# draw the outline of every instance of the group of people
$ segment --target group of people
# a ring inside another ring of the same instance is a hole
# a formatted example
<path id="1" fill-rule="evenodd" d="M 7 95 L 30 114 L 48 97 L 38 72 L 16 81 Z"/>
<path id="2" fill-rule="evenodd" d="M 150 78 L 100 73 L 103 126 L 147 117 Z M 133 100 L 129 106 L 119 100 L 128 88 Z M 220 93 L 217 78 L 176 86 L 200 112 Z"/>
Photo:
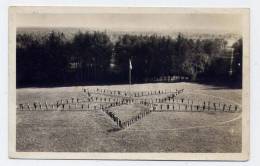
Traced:
<path id="1" fill-rule="evenodd" d="M 114 114 L 113 112 L 109 111 L 108 107 L 109 108 L 108 106 L 107 108 L 100 109 L 107 114 L 117 125 L 119 128 L 123 128 L 122 123 L 122 122 L 119 117 Z"/>
<path id="2" fill-rule="evenodd" d="M 87 93 L 88 96 L 91 96 L 91 94 L 99 94 L 103 95 L 112 96 L 129 97 L 140 97 L 144 96 L 166 94 L 171 94 L 175 92 L 171 91 L 164 90 L 152 91 L 131 91 L 133 92 L 126 91 L 112 90 L 104 89 L 100 89 L 98 88 L 94 90 L 91 90 L 83 88 L 83 92 L 86 93 Z M 179 93 L 183 92 L 184 89 L 178 90 L 176 89 L 175 93 Z"/>
<path id="3" fill-rule="evenodd" d="M 152 106 L 152 110 L 157 112 L 168 111 L 205 111 L 216 111 L 231 112 L 235 112 L 239 111 L 239 107 L 237 105 L 227 104 L 214 103 L 208 102 L 208 104 L 207 105 L 205 101 L 202 105 L 197 104 L 193 104 L 191 101 L 190 104 L 182 103 L 170 103 L 162 104 L 154 103 Z"/>
<path id="4" fill-rule="evenodd" d="M 140 113 L 129 120 L 128 120 L 122 123 L 124 124 L 122 125 L 124 129 L 125 128 L 128 127 L 139 120 L 143 119 L 143 118 L 148 115 L 153 111 L 150 109 L 146 109 L 146 110 Z"/>
<path id="5" fill-rule="evenodd" d="M 108 97 L 96 96 L 92 94 L 86 89 L 83 90 L 89 95 L 87 97 L 83 98 L 72 97 L 67 99 L 61 99 L 53 103 L 47 103 L 47 101 L 43 102 L 34 102 L 31 104 L 27 103 L 21 104 L 19 104 L 17 108 L 21 110 L 74 110 L 80 110 L 101 109 L 104 105 L 109 104 L 112 106 L 119 106 L 117 105 L 136 103 L 143 104 L 147 106 L 148 106 L 149 101 L 145 98 L 146 99 L 141 99 L 137 97 L 117 97 L 119 96 Z M 160 91 L 139 92 L 135 92 L 134 95 L 139 96 L 158 94 L 161 94 L 170 93 L 166 91 L 158 90 Z M 124 94 L 128 93 L 125 91 L 115 91 L 100 89 L 95 90 L 100 93 Z M 169 98 L 167 99 L 173 98 L 180 93 L 183 92 L 183 88 L 182 90 L 177 90 L 176 88 L 176 91 L 167 96 Z M 164 99 L 157 99 L 161 101 L 166 101 L 166 98 L 162 98 Z"/>
<path id="6" fill-rule="evenodd" d="M 176 100 L 177 95 L 185 91 L 182 89 L 169 94 L 165 97 L 161 98 L 141 98 L 135 97 L 137 98 L 121 97 L 111 97 L 95 96 L 91 95 L 88 97 L 80 99 L 80 98 L 73 97 L 66 99 L 61 99 L 53 103 L 48 103 L 47 101 L 43 102 L 34 102 L 31 104 L 27 103 L 18 105 L 18 109 L 23 110 L 93 110 L 102 109 L 108 106 L 112 107 L 119 106 L 123 104 L 127 104 L 136 103 L 144 105 L 152 111 L 167 111 L 171 110 L 178 111 L 215 111 L 234 112 L 239 111 L 239 106 L 235 105 L 223 103 L 222 104 L 214 102 L 207 101 L 194 102 L 193 100 L 181 98 Z M 111 92 L 121 94 L 127 92 L 105 90 L 101 89 L 97 89 L 96 91 L 102 93 Z M 151 91 L 146 94 L 159 94 L 166 93 L 166 91 Z M 144 95 L 143 92 L 138 92 L 137 95 Z M 85 88 L 84 90 L 89 93 Z M 158 104 L 163 103 L 165 104 Z"/>

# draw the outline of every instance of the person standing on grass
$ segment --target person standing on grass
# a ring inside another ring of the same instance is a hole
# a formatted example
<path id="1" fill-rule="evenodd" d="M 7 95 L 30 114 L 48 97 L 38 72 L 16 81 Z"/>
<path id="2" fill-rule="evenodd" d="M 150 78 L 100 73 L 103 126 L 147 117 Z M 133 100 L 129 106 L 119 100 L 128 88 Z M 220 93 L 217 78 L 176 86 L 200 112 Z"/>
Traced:
<path id="1" fill-rule="evenodd" d="M 40 106 L 40 110 L 42 110 L 42 106 L 40 101 L 39 106 Z"/>
<path id="2" fill-rule="evenodd" d="M 37 106 L 36 102 L 33 103 L 33 104 L 36 111 Z"/>
<path id="3" fill-rule="evenodd" d="M 46 100 L 45 105 L 45 106 L 48 111 L 48 105 Z"/>
<path id="4" fill-rule="evenodd" d="M 223 111 L 225 111 L 226 104 L 224 104 L 223 107 Z"/>

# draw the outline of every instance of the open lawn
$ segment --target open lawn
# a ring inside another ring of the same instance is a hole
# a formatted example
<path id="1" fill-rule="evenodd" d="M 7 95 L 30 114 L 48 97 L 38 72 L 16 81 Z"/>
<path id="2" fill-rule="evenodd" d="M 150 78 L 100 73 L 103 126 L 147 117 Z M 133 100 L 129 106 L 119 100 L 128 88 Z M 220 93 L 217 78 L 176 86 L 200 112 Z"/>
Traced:
<path id="1" fill-rule="evenodd" d="M 17 111 L 16 118 L 17 123 L 16 134 L 17 141 L 16 144 L 17 151 L 21 151 L 28 152 L 32 151 L 51 152 L 241 152 L 241 112 L 232 113 L 222 112 L 153 112 L 124 129 L 117 131 L 111 130 L 117 127 L 115 122 L 104 112 L 100 110 L 93 110 L 91 111 Z M 242 97 L 242 89 L 229 89 L 221 87 L 191 83 L 155 83 L 153 84 L 138 84 L 132 85 L 132 91 L 167 90 L 184 89 L 184 93 L 177 96 L 177 99 L 185 98 L 191 100 L 200 100 L 214 102 L 226 102 L 234 104 L 241 105 Z M 129 85 L 112 85 L 110 86 L 62 87 L 58 88 L 27 88 L 17 89 L 17 104 L 21 103 L 46 102 L 54 102 L 61 99 L 74 98 L 82 98 L 87 97 L 82 88 L 93 90 L 98 88 L 115 90 L 128 91 Z M 131 118 L 145 109 L 144 107 L 137 104 L 130 104 L 113 107 L 108 109 L 124 121 Z"/>

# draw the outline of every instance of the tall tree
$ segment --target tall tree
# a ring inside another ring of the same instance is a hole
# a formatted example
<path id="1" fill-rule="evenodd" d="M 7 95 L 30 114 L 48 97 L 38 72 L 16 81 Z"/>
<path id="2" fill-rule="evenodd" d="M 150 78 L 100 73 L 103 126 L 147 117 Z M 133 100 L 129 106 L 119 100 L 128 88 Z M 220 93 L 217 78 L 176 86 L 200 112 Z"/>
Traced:
<path id="1" fill-rule="evenodd" d="M 235 80 L 236 81 L 241 85 L 242 85 L 242 77 L 243 61 L 243 41 L 241 37 L 238 41 L 233 44 L 233 50 L 234 48 L 233 56 L 234 54 L 233 68 Z"/>

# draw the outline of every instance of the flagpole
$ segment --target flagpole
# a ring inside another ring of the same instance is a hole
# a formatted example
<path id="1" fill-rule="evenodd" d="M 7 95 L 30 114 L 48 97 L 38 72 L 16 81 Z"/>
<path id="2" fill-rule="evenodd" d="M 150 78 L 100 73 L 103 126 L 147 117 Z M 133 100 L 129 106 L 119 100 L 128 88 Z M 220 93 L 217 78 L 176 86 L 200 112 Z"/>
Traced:
<path id="1" fill-rule="evenodd" d="M 131 69 L 129 69 L 129 96 L 131 93 Z"/>
<path id="2" fill-rule="evenodd" d="M 131 59 L 129 59 L 129 95 L 131 98 L 131 72 L 132 68 Z"/>

